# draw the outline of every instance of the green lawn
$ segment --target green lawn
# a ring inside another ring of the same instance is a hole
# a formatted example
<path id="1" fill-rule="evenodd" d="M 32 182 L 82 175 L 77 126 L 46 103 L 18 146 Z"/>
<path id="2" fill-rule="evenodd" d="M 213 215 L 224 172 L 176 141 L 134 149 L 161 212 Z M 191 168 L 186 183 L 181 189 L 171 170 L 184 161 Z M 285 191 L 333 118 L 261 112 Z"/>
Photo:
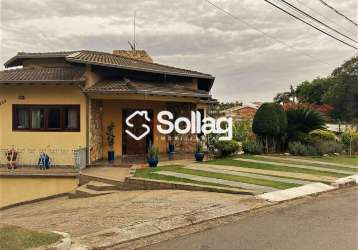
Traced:
<path id="1" fill-rule="evenodd" d="M 21 227 L 6 225 L 0 225 L 0 250 L 22 250 L 44 246 L 49 245 L 56 242 L 56 241 L 60 240 L 61 236 L 60 235 L 48 232 L 40 232 L 22 228 Z"/>
<path id="2" fill-rule="evenodd" d="M 312 169 L 294 168 L 296 167 L 282 166 L 268 165 L 264 163 L 258 163 L 248 162 L 237 160 L 231 157 L 227 158 L 222 158 L 208 161 L 205 163 L 218 165 L 237 166 L 239 167 L 250 168 L 268 170 L 281 171 L 285 172 L 302 173 L 317 175 L 328 176 L 339 178 L 341 177 L 348 176 L 343 174 L 331 172 L 321 171 Z M 239 157 L 234 157 L 237 158 Z"/>
<path id="3" fill-rule="evenodd" d="M 193 175 L 214 178 L 245 183 L 271 187 L 279 189 L 285 189 L 300 186 L 299 184 L 281 182 L 242 176 L 219 173 L 207 172 L 204 167 L 203 170 L 197 170 L 187 169 L 180 166 L 174 165 L 176 166 L 169 166 L 154 168 L 142 169 L 136 171 L 135 176 L 144 178 L 165 180 L 170 181 L 179 181 L 181 182 L 192 183 L 210 185 L 214 185 L 213 183 L 206 183 L 180 178 L 156 174 L 156 172 L 162 170 Z M 216 185 L 214 186 L 224 186 L 222 185 Z"/>
<path id="4" fill-rule="evenodd" d="M 238 157 L 239 158 L 251 159 L 263 161 L 274 162 L 291 164 L 295 164 L 309 166 L 319 167 L 323 168 L 341 170 L 343 171 L 358 172 L 358 168 L 356 169 L 348 167 L 326 165 L 318 163 L 306 163 L 297 161 L 297 162 L 289 160 L 286 158 L 295 159 L 295 157 L 287 156 L 282 156 L 272 155 L 277 158 L 276 159 L 266 158 L 258 156 L 248 155 L 243 155 Z M 302 157 L 298 159 L 312 160 L 317 161 L 321 161 L 321 159 L 326 159 L 322 157 Z M 326 162 L 329 162 L 330 158 L 329 160 L 328 158 Z"/>
<path id="5" fill-rule="evenodd" d="M 358 167 L 358 157 L 356 156 L 351 157 L 344 155 L 340 155 L 338 156 L 317 157 L 306 157 L 292 156 L 292 158 L 296 158 L 310 160 L 316 161 L 327 162 L 343 164 L 351 165 L 356 166 Z"/>
<path id="6" fill-rule="evenodd" d="M 174 165 L 170 165 L 168 166 L 164 166 L 153 168 L 137 169 L 134 175 L 136 177 L 149 179 L 158 180 L 187 183 L 203 185 L 217 186 L 222 187 L 229 187 L 225 185 L 223 185 L 204 182 L 195 181 L 183 178 L 180 178 L 172 176 L 168 176 L 156 174 L 156 172 L 161 171 L 169 171 L 176 172 L 184 166 Z"/>

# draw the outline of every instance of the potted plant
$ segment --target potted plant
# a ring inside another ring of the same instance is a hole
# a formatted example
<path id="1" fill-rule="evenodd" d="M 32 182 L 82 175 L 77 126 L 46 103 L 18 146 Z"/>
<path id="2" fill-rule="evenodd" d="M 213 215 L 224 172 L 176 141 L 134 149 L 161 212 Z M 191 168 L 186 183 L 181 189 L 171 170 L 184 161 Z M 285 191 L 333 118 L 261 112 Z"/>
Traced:
<path id="1" fill-rule="evenodd" d="M 196 148 L 195 157 L 196 161 L 200 162 L 203 161 L 204 157 L 203 143 L 202 145 L 201 141 L 200 140 L 197 144 Z"/>
<path id="2" fill-rule="evenodd" d="M 114 144 L 114 137 L 115 139 L 114 132 L 114 128 L 115 126 L 113 122 L 111 122 L 107 127 L 106 135 L 108 147 L 109 147 L 108 154 L 108 160 L 109 162 L 113 162 L 115 159 L 115 153 L 113 148 Z"/>
<path id="3" fill-rule="evenodd" d="M 148 163 L 150 167 L 157 167 L 158 161 L 158 148 L 152 145 L 150 145 L 148 151 Z"/>

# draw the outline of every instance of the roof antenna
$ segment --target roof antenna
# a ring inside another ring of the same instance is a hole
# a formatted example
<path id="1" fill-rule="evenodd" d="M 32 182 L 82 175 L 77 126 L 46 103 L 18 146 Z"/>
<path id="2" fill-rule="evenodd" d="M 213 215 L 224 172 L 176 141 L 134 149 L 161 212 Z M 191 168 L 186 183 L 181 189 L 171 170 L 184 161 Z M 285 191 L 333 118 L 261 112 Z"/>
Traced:
<path id="1" fill-rule="evenodd" d="M 133 31 L 133 45 L 129 40 L 128 42 L 132 50 L 135 51 L 136 49 L 136 11 L 134 12 L 134 16 Z"/>

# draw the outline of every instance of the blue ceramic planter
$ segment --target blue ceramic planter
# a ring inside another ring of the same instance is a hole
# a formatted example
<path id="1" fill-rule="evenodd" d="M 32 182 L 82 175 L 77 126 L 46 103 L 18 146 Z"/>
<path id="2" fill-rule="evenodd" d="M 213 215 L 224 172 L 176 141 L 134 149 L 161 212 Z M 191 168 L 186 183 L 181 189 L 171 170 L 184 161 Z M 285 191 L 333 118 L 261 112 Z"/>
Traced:
<path id="1" fill-rule="evenodd" d="M 113 162 L 115 159 L 115 152 L 113 151 L 108 151 L 108 160 L 109 162 Z"/>
<path id="2" fill-rule="evenodd" d="M 195 156 L 196 161 L 200 162 L 203 161 L 204 157 L 204 152 L 197 152 L 196 151 Z"/>
<path id="3" fill-rule="evenodd" d="M 158 159 L 154 158 L 148 158 L 148 163 L 150 167 L 157 167 L 158 163 Z"/>

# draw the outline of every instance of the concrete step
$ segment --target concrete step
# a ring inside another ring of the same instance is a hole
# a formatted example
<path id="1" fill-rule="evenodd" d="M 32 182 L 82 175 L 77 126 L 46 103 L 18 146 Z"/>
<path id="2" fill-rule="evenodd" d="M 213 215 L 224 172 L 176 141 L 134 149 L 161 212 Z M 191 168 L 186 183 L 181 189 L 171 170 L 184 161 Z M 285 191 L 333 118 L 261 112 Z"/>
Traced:
<path id="1" fill-rule="evenodd" d="M 99 191 L 87 188 L 87 185 L 83 185 L 83 186 L 78 187 L 75 191 L 69 194 L 69 198 L 85 198 L 97 196 L 102 195 L 110 194 L 115 192 L 117 191 L 111 190 L 103 191 Z"/>
<path id="2" fill-rule="evenodd" d="M 104 191 L 119 190 L 120 187 L 117 185 L 110 184 L 102 182 L 96 181 L 91 181 L 87 184 L 87 188 L 90 189 L 97 191 Z"/>
<path id="3" fill-rule="evenodd" d="M 90 183 L 88 182 L 94 181 L 108 184 L 120 187 L 123 185 L 124 179 L 123 180 L 113 179 L 107 177 L 93 176 L 95 175 L 81 173 L 79 176 L 79 179 L 80 185 L 84 185 Z"/>

